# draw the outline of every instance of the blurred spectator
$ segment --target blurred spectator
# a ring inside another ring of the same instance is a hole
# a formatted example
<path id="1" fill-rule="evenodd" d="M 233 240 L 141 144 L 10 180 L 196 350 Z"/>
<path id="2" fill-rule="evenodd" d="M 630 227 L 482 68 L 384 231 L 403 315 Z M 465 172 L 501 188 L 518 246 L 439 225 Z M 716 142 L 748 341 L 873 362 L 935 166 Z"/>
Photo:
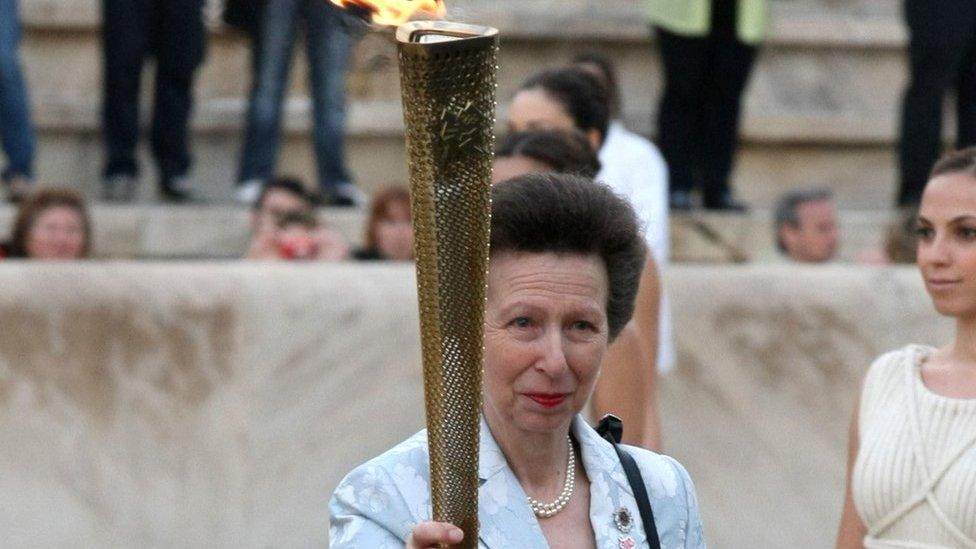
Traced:
<path id="1" fill-rule="evenodd" d="M 348 247 L 340 235 L 328 228 L 319 226 L 314 214 L 312 199 L 302 182 L 294 178 L 280 177 L 266 184 L 252 207 L 251 222 L 252 235 L 246 258 L 253 259 L 278 260 L 283 259 L 297 259 L 340 260 L 348 256 Z M 306 242 L 297 234 L 303 230 L 311 237 L 311 242 Z M 306 245 L 312 247 L 306 251 Z"/>
<path id="2" fill-rule="evenodd" d="M 837 253 L 839 238 L 837 214 L 832 192 L 828 189 L 801 189 L 788 192 L 778 200 L 775 212 L 775 239 L 779 251 L 792 261 L 806 263 L 823 263 L 831 261 Z"/>
<path id="3" fill-rule="evenodd" d="M 3 170 L 0 178 L 6 190 L 8 200 L 16 202 L 23 198 L 29 190 L 33 174 L 35 138 L 31 122 L 25 81 L 18 56 L 18 49 L 21 32 L 18 6 L 20 0 L 0 0 L 0 143 L 9 163 Z"/>
<path id="4" fill-rule="evenodd" d="M 240 160 L 236 197 L 241 202 L 250 203 L 257 197 L 263 183 L 270 179 L 275 170 L 280 146 L 282 109 L 287 88 L 293 48 L 300 26 L 304 28 L 311 91 L 312 125 L 319 188 L 329 204 L 339 206 L 359 205 L 365 203 L 365 195 L 353 184 L 345 164 L 344 152 L 345 130 L 345 77 L 352 48 L 365 29 L 365 22 L 325 0 L 275 0 L 265 3 L 252 45 L 253 78 L 247 117 L 247 126 L 244 145 Z"/>
<path id="5" fill-rule="evenodd" d="M 916 256 L 918 241 L 916 234 L 917 226 L 917 211 L 913 209 L 900 211 L 897 219 L 887 228 L 882 248 L 865 250 L 860 253 L 857 259 L 859 263 L 872 264 L 912 264 L 916 262 Z"/>
<path id="6" fill-rule="evenodd" d="M 676 210 L 689 210 L 693 207 L 692 190 L 700 186 L 704 208 L 717 210 L 742 211 L 747 207 L 734 198 L 729 182 L 737 146 L 741 101 L 756 55 L 758 45 L 764 37 L 769 0 L 647 0 L 651 24 L 656 30 L 666 80 L 659 110 L 658 140 L 670 171 L 670 207 Z"/>
<path id="7" fill-rule="evenodd" d="M 294 211 L 285 214 L 278 219 L 275 235 L 275 259 L 286 260 L 337 261 L 345 259 L 348 255 L 348 247 L 342 238 L 336 233 L 320 225 L 315 215 L 309 212 L 300 212 Z"/>
<path id="8" fill-rule="evenodd" d="M 275 244 L 275 235 L 279 219 L 292 212 L 311 213 L 314 209 L 311 197 L 302 182 L 296 178 L 286 177 L 281 177 L 271 181 L 261 189 L 259 196 L 253 203 L 250 222 L 252 238 L 247 257 L 253 259 L 276 256 Z"/>
<path id="9" fill-rule="evenodd" d="M 957 124 L 956 147 L 960 149 L 976 144 L 976 3 L 971 0 L 949 0 L 936 2 L 931 0 L 904 0 L 904 15 L 909 34 L 909 82 L 904 94 L 901 124 L 900 153 L 900 186 L 897 199 L 898 206 L 914 206 L 918 204 L 932 168 L 942 149 L 942 126 L 944 99 L 949 88 L 955 89 Z"/>
<path id="10" fill-rule="evenodd" d="M 509 131 L 544 130 L 578 130 L 584 133 L 594 150 L 601 151 L 610 123 L 610 102 L 607 88 L 592 74 L 576 68 L 565 68 L 541 72 L 531 77 L 523 83 L 510 104 L 507 123 Z M 663 266 L 667 263 L 669 242 L 667 220 L 660 220 L 663 204 L 661 200 L 647 184 L 638 183 L 632 178 L 624 176 L 619 167 L 610 167 L 601 161 L 601 171 L 596 180 L 607 184 L 632 204 L 644 229 L 644 235 L 657 264 Z M 657 367 L 662 371 L 668 371 L 674 363 L 668 302 L 664 298 L 660 308 L 660 321 L 655 324 L 660 332 L 657 337 L 656 351 Z M 618 176 L 611 179 L 600 179 L 603 172 Z"/>
<path id="11" fill-rule="evenodd" d="M 22 201 L 15 220 L 10 241 L 6 244 L 0 247 L 0 256 L 42 260 L 70 260 L 88 258 L 91 250 L 91 222 L 84 200 L 78 192 L 68 189 L 48 188 L 36 190 Z"/>
<path id="12" fill-rule="evenodd" d="M 590 178 L 595 178 L 600 169 L 600 161 L 587 140 L 585 135 L 577 130 L 571 129 L 566 131 L 542 130 L 510 133 L 503 137 L 496 149 L 494 158 L 492 179 L 494 184 L 524 174 L 538 172 L 551 172 L 575 174 Z"/>
<path id="13" fill-rule="evenodd" d="M 379 260 L 412 261 L 414 257 L 413 234 L 411 219 L 410 197 L 407 188 L 400 186 L 388 187 L 373 197 L 366 228 L 364 248 L 354 251 L 353 258 L 361 260 Z"/>
<path id="14" fill-rule="evenodd" d="M 595 179 L 608 184 L 619 193 L 630 198 L 645 226 L 645 234 L 659 267 L 666 265 L 669 255 L 668 173 L 666 164 L 663 157 L 655 145 L 641 136 L 626 129 L 619 118 L 620 94 L 615 70 L 610 60 L 599 53 L 591 52 L 574 57 L 575 66 L 595 76 L 606 88 L 611 119 L 603 145 L 599 150 L 599 157 L 602 167 Z"/>
<path id="15" fill-rule="evenodd" d="M 104 173 L 104 198 L 113 201 L 131 201 L 135 194 L 138 169 L 135 152 L 139 131 L 139 98 L 144 60 L 151 55 L 156 61 L 151 138 L 152 153 L 157 167 L 160 198 L 166 201 L 177 202 L 192 199 L 185 182 L 192 162 L 188 147 L 188 129 L 192 106 L 192 86 L 196 70 L 204 58 L 205 46 L 205 33 L 202 14 L 203 0 L 102 0 L 103 14 L 104 91 L 103 114 L 103 128 L 107 154 L 107 163 Z"/>

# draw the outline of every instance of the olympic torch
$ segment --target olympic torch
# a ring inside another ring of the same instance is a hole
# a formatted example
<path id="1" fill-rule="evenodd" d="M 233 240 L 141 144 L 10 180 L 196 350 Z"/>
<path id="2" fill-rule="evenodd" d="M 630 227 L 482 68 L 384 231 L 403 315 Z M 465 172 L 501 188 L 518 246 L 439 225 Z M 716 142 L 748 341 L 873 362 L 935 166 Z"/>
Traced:
<path id="1" fill-rule="evenodd" d="M 416 261 L 430 466 L 433 520 L 453 523 L 466 532 L 462 547 L 478 547 L 478 461 L 483 359 L 483 328 L 486 293 L 490 215 L 490 190 L 497 67 L 498 31 L 493 28 L 441 21 L 403 23 L 396 32 L 405 125 Z M 345 0 L 373 13 L 374 21 L 389 23 L 404 11 L 420 8 L 422 1 L 398 0 L 392 2 Z M 443 4 L 430 0 L 432 11 L 443 16 Z"/>

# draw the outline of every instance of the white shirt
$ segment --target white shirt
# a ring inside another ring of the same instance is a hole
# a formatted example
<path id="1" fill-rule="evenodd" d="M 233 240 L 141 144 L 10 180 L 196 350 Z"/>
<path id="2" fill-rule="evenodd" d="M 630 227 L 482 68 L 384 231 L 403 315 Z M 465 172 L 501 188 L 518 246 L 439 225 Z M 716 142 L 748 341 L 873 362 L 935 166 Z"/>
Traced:
<path id="1" fill-rule="evenodd" d="M 645 239 L 657 264 L 659 273 L 663 273 L 669 257 L 668 176 L 667 165 L 662 155 L 655 145 L 646 139 L 628 130 L 618 121 L 612 121 L 608 129 L 607 135 L 599 154 L 602 167 L 596 178 L 630 201 L 643 227 Z M 669 301 L 663 287 L 663 276 L 662 285 L 659 325 L 659 341 L 657 367 L 661 373 L 671 369 L 676 361 L 672 340 Z"/>

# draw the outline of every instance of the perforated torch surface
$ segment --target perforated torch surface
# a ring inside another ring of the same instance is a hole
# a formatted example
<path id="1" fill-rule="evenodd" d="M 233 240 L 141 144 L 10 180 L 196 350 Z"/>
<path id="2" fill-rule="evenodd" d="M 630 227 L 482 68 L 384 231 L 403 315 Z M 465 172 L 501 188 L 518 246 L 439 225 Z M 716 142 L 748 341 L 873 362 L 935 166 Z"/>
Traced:
<path id="1" fill-rule="evenodd" d="M 433 518 L 454 523 L 466 532 L 464 547 L 477 546 L 478 445 L 483 357 L 483 326 L 486 291 L 490 213 L 490 183 L 495 105 L 497 37 L 482 37 L 435 44 L 398 43 L 404 107 L 414 230 L 430 458 Z"/>

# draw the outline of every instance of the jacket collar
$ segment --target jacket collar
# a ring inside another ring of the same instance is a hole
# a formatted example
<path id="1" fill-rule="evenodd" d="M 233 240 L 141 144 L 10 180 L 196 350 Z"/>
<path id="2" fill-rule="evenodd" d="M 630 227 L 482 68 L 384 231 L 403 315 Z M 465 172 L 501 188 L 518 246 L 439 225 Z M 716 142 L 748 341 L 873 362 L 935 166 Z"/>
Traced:
<path id="1" fill-rule="evenodd" d="M 510 545 L 505 532 L 520 531 L 532 542 L 530 547 L 548 547 L 547 543 L 537 520 L 526 500 L 526 495 L 482 417 L 480 433 L 479 470 L 479 539 L 484 546 L 490 548 L 506 547 Z M 617 540 L 613 517 L 614 512 L 621 507 L 628 509 L 635 523 L 629 534 L 640 545 L 646 541 L 633 492 L 614 448 L 610 443 L 603 439 L 585 421 L 582 416 L 578 415 L 572 421 L 571 432 L 579 445 L 582 464 L 590 483 L 590 518 L 598 540 L 607 539 Z"/>

